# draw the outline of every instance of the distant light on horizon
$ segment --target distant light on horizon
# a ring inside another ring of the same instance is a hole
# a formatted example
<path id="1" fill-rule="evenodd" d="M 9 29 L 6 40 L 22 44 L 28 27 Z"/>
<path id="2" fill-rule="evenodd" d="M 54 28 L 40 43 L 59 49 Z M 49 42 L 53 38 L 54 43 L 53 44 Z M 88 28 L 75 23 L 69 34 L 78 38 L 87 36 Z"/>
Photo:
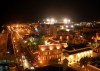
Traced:
<path id="1" fill-rule="evenodd" d="M 70 19 L 64 18 L 63 21 L 63 23 L 67 24 L 70 23 Z"/>
<path id="2" fill-rule="evenodd" d="M 47 18 L 45 22 L 47 24 L 53 24 L 57 22 L 58 21 L 53 18 Z"/>

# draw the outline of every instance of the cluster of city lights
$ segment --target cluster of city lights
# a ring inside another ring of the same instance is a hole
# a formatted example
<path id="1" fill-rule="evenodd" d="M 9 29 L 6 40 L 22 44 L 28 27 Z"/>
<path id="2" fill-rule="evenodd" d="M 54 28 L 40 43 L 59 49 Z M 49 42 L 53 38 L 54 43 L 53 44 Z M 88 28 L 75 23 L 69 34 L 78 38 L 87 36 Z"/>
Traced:
<path id="1" fill-rule="evenodd" d="M 64 18 L 63 21 L 63 23 L 68 24 L 66 23 L 70 23 L 70 19 Z"/>
<path id="2" fill-rule="evenodd" d="M 47 49 L 52 50 L 56 48 L 57 49 L 61 49 L 61 47 L 65 47 L 63 48 L 67 47 L 67 44 L 65 43 L 61 44 L 63 45 L 58 44 L 46 45 L 41 45 L 39 46 L 41 51 L 45 51 Z M 56 46 L 56 47 L 55 48 L 55 46 Z"/>
<path id="3" fill-rule="evenodd" d="M 47 46 L 49 46 L 49 50 L 53 50 L 55 48 L 51 45 L 52 46 L 49 45 Z M 45 47 L 41 47 L 41 51 L 45 51 L 47 49 Z M 60 45 L 58 45 L 57 44 L 56 49 L 60 49 Z"/>
<path id="4" fill-rule="evenodd" d="M 58 22 L 56 19 L 52 18 L 47 18 L 44 22 L 44 23 L 49 24 L 59 23 Z M 64 18 L 61 22 L 61 23 L 68 24 L 70 23 L 70 19 L 66 18 Z"/>
<path id="5" fill-rule="evenodd" d="M 72 64 L 78 61 L 80 61 L 81 58 L 86 57 L 92 57 L 93 55 L 93 51 L 91 50 L 87 51 L 85 51 L 77 54 L 75 55 L 70 55 L 68 58 L 69 64 Z"/>
<path id="6" fill-rule="evenodd" d="M 57 22 L 58 21 L 53 18 L 49 18 L 47 19 L 46 19 L 45 23 L 48 24 L 53 24 Z"/>

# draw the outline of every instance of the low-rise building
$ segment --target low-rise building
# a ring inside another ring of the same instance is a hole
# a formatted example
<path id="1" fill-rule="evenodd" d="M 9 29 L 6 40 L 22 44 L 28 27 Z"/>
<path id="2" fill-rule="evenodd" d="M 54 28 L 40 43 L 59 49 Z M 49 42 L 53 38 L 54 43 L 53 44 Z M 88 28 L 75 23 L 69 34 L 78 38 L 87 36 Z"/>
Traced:
<path id="1" fill-rule="evenodd" d="M 39 62 L 39 66 L 49 65 L 50 60 L 55 60 L 60 61 L 61 59 L 62 54 L 63 52 L 63 48 L 67 47 L 67 44 L 65 43 L 61 43 L 63 44 L 58 44 L 44 45 L 39 45 L 39 59 L 38 57 Z M 53 62 L 52 61 L 52 63 L 53 63 Z"/>
<path id="2" fill-rule="evenodd" d="M 65 50 L 63 53 L 62 61 L 66 58 L 68 61 L 68 65 L 75 64 L 73 63 L 78 63 L 79 62 L 81 58 L 88 57 L 93 57 L 93 50 L 89 47 L 85 47 L 87 48 L 82 48 L 75 50 Z"/>

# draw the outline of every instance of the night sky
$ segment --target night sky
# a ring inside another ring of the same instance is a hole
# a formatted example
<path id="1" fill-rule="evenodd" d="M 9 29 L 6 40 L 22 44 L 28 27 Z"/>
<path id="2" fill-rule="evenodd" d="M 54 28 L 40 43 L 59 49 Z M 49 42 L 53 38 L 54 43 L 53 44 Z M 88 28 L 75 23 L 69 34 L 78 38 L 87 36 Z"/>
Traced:
<path id="1" fill-rule="evenodd" d="M 42 18 L 49 17 L 58 17 L 62 18 L 63 17 L 67 17 L 74 21 L 92 21 L 96 20 L 99 21 L 100 19 L 100 0 L 0 0 L 1 1 L 0 4 L 0 25 L 5 24 L 9 22 L 16 21 L 20 21 L 29 22 L 36 21 Z"/>

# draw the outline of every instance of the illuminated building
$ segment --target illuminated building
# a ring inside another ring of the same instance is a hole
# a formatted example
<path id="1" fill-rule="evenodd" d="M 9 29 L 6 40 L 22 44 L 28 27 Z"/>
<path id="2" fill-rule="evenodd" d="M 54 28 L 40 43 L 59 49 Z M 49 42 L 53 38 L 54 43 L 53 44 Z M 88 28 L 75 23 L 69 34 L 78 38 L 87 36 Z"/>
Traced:
<path id="1" fill-rule="evenodd" d="M 39 63 L 40 66 L 49 65 L 49 61 L 53 59 L 57 59 L 57 61 L 61 60 L 62 52 L 63 52 L 63 48 L 67 47 L 66 43 L 62 43 L 64 44 L 58 44 L 44 45 L 39 45 L 39 61 L 40 65 Z"/>
<path id="2" fill-rule="evenodd" d="M 79 62 L 81 58 L 88 57 L 93 57 L 93 50 L 89 47 L 85 47 L 87 48 L 82 48 L 75 50 L 65 50 L 63 53 L 64 56 L 62 58 L 62 62 L 65 58 L 68 59 L 68 65 L 75 64 L 73 63 L 78 63 Z"/>

